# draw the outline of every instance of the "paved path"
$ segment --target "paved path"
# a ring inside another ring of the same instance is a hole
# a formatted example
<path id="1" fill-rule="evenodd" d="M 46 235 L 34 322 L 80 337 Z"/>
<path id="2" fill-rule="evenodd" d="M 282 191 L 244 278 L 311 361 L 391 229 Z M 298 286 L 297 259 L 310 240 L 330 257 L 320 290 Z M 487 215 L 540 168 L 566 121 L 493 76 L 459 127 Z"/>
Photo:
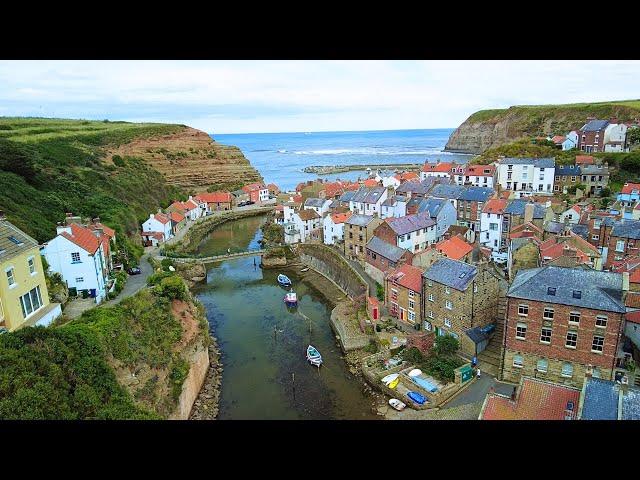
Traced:
<path id="1" fill-rule="evenodd" d="M 355 269 L 368 284 L 369 286 L 369 295 L 375 297 L 377 294 L 377 282 L 367 274 L 362 266 L 359 261 L 350 259 L 345 255 L 343 251 L 337 248 L 332 249 L 339 254 Z"/>
<path id="2" fill-rule="evenodd" d="M 82 315 L 82 313 L 88 310 L 97 306 L 94 298 L 88 298 L 84 299 L 80 297 L 76 298 L 76 299 L 68 301 L 63 312 L 64 316 L 70 319 L 75 319 Z"/>
<path id="3" fill-rule="evenodd" d="M 475 403 L 471 404 L 467 404 L 451 408 L 423 410 L 420 411 L 407 408 L 401 412 L 388 408 L 384 416 L 388 420 L 477 420 L 479 416 L 482 407 L 482 403 Z"/>
<path id="4" fill-rule="evenodd" d="M 126 283 L 123 289 L 116 298 L 103 303 L 102 305 L 111 306 L 118 304 L 124 299 L 133 296 L 143 288 L 146 287 L 147 280 L 154 271 L 148 261 L 149 256 L 156 253 L 157 249 L 152 249 L 144 254 L 140 259 L 139 266 L 141 270 L 141 274 L 135 275 L 129 275 Z"/>
<path id="5" fill-rule="evenodd" d="M 467 404 L 478 403 L 482 404 L 487 394 L 493 386 L 495 392 L 506 395 L 511 395 L 513 390 L 514 385 L 500 382 L 490 375 L 481 373 L 481 377 L 474 380 L 472 384 L 465 388 L 463 391 L 443 405 L 443 408 L 452 408 Z"/>

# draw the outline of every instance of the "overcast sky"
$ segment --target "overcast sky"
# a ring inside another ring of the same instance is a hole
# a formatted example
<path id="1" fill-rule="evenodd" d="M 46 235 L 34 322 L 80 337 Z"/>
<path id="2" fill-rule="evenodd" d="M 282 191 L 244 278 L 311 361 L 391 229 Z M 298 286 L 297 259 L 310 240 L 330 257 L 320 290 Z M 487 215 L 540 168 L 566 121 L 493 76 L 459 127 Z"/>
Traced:
<path id="1" fill-rule="evenodd" d="M 502 108 L 517 104 L 571 103 L 640 98 L 640 61 L 0 61 L 0 116 L 32 116 L 182 123 L 213 133 L 294 132 L 304 131 L 373 130 L 456 127 L 474 112 L 481 109 Z"/>

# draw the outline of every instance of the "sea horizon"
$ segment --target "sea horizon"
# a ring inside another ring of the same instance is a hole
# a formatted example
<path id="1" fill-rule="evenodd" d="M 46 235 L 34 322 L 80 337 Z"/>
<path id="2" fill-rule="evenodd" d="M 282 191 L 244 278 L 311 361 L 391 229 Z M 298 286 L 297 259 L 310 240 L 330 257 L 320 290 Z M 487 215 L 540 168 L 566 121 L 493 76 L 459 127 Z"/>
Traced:
<path id="1" fill-rule="evenodd" d="M 302 134 L 325 133 L 363 133 L 386 132 L 409 131 L 418 131 L 441 130 L 454 130 L 458 127 L 438 127 L 436 128 L 417 128 L 395 129 L 378 129 L 356 130 L 317 130 L 313 131 L 309 130 L 304 130 L 288 132 L 246 132 L 242 133 L 230 132 L 206 132 L 209 136 L 220 135 L 257 135 L 280 134 Z"/>

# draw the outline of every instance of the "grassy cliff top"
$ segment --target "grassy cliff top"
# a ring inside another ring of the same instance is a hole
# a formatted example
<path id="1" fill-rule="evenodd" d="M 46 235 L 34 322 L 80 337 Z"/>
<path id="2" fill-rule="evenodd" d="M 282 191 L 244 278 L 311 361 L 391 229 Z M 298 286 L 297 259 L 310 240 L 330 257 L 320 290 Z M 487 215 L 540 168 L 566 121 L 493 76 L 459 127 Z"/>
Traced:
<path id="1" fill-rule="evenodd" d="M 533 116 L 555 115 L 562 114 L 571 116 L 576 115 L 579 122 L 584 121 L 587 116 L 593 116 L 597 117 L 608 118 L 613 115 L 619 116 L 623 120 L 627 120 L 626 116 L 640 116 L 640 99 L 628 100 L 552 105 L 518 105 L 503 109 L 482 110 L 475 113 L 466 120 L 469 122 L 481 122 L 494 120 L 496 121 L 510 114 L 525 114 Z"/>

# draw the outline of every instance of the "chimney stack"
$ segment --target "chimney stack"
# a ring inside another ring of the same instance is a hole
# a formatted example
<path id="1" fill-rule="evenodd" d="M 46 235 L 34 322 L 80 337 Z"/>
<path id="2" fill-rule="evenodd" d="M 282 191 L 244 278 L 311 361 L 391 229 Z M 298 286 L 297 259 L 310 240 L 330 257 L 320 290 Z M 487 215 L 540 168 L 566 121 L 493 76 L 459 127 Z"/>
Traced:
<path id="1" fill-rule="evenodd" d="M 535 203 L 530 202 L 525 205 L 524 214 L 524 223 L 528 223 L 533 221 L 534 211 L 535 207 Z"/>
<path id="2" fill-rule="evenodd" d="M 629 272 L 623 272 L 622 275 L 622 290 L 628 292 L 630 288 Z"/>

